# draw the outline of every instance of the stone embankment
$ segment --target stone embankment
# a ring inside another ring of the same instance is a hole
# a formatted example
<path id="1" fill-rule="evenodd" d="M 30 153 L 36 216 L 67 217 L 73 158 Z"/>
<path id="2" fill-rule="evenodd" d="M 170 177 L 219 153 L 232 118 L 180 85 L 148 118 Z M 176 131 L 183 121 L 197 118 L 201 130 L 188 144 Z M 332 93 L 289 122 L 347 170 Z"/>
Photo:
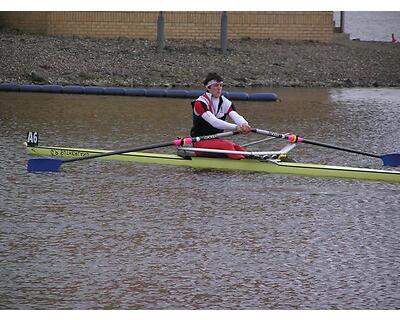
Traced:
<path id="1" fill-rule="evenodd" d="M 400 87 L 400 44 L 343 40 L 332 43 L 274 41 L 270 40 L 246 40 L 230 41 L 227 53 L 220 52 L 218 41 L 196 42 L 167 40 L 165 49 L 157 52 L 156 41 L 124 39 L 95 39 L 28 34 L 10 30 L 0 29 L 0 82 L 34 83 L 136 87 L 183 87 L 200 86 L 206 74 L 212 71 L 220 73 L 224 78 L 226 85 L 232 87 Z"/>

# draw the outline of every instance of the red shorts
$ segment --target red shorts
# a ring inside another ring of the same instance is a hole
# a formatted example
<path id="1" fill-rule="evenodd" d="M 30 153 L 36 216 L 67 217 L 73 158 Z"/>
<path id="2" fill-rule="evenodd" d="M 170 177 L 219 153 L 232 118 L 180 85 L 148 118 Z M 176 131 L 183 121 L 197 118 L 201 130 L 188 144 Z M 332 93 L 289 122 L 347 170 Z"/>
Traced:
<path id="1" fill-rule="evenodd" d="M 224 150 L 239 151 L 246 151 L 246 149 L 245 149 L 238 144 L 235 143 L 229 140 L 221 139 L 214 139 L 210 140 L 206 140 L 192 143 L 195 148 L 218 149 Z M 223 154 L 213 153 L 199 152 L 195 152 L 197 156 L 218 157 L 227 157 L 233 159 L 242 159 L 246 157 L 244 155 L 236 154 Z"/>

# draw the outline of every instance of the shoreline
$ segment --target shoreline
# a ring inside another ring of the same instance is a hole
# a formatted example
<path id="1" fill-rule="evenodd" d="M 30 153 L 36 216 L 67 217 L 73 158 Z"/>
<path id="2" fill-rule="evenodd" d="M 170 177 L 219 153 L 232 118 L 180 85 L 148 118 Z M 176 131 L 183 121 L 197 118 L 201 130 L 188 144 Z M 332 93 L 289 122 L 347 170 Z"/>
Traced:
<path id="1" fill-rule="evenodd" d="M 157 51 L 155 41 L 120 38 L 114 39 L 97 39 L 31 34 L 0 28 L 0 83 L 76 85 L 93 86 L 180 88 L 201 87 L 204 78 L 208 72 L 216 72 L 222 75 L 226 86 L 236 88 L 323 87 L 327 88 L 354 87 L 400 87 L 400 45 L 387 42 L 367 42 L 343 39 L 338 39 L 332 43 L 300 42 L 277 40 L 237 40 L 228 42 L 228 50 L 224 55 L 219 48 L 219 41 L 194 41 L 166 40 L 165 50 Z"/>

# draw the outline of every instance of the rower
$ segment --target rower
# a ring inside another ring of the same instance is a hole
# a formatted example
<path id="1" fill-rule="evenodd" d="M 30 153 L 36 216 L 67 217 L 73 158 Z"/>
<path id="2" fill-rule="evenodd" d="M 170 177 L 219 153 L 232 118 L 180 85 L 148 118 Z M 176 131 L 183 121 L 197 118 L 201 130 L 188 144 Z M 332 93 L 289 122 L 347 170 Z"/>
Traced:
<path id="1" fill-rule="evenodd" d="M 245 118 L 238 113 L 233 103 L 222 95 L 223 78 L 216 73 L 209 73 L 203 83 L 207 91 L 192 102 L 193 116 L 193 125 L 190 134 L 192 137 L 197 136 L 217 134 L 227 130 L 237 131 L 244 134 L 251 133 L 251 128 Z M 211 139 L 213 140 L 201 141 L 193 143 L 194 148 L 218 149 L 236 151 L 245 151 L 247 150 L 238 144 L 226 139 Z M 222 156 L 234 159 L 242 159 L 246 156 L 239 154 L 223 154 Z M 203 152 L 196 152 L 196 156 L 206 156 L 217 157 L 218 153 L 210 154 L 206 154 Z M 230 123 L 225 120 L 227 115 L 233 120 L 234 124 Z"/>

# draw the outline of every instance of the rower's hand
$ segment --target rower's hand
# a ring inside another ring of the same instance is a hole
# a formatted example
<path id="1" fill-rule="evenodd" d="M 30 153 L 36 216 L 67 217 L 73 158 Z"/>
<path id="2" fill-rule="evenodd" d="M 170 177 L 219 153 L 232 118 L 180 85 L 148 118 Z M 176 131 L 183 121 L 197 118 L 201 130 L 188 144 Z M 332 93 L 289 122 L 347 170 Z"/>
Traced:
<path id="1" fill-rule="evenodd" d="M 238 125 L 237 127 L 237 131 L 238 131 L 243 134 L 247 134 L 251 132 L 251 126 L 250 126 L 247 124 L 241 124 L 243 125 Z"/>

